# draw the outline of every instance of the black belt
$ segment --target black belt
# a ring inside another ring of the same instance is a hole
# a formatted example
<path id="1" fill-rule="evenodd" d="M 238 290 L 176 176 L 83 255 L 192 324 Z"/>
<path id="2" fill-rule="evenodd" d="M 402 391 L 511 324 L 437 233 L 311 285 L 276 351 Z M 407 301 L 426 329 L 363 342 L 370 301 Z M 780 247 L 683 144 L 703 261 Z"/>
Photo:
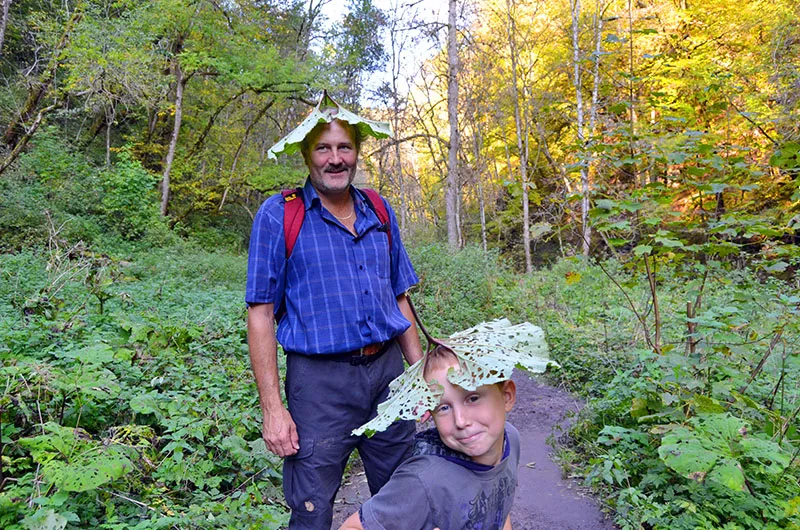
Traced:
<path id="1" fill-rule="evenodd" d="M 395 343 L 395 338 L 384 342 L 371 344 L 361 348 L 347 352 L 337 354 L 323 355 L 315 356 L 322 360 L 340 362 L 347 362 L 354 366 L 370 364 L 380 357 Z"/>

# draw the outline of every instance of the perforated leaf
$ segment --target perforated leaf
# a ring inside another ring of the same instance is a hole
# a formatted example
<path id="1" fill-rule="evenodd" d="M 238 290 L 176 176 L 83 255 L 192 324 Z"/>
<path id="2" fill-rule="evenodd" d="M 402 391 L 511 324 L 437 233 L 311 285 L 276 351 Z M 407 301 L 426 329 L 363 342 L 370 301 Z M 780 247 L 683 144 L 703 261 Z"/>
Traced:
<path id="1" fill-rule="evenodd" d="M 458 358 L 460 370 L 448 372 L 448 380 L 453 384 L 472 390 L 480 386 L 510 379 L 514 368 L 519 367 L 535 373 L 543 373 L 549 365 L 559 366 L 548 358 L 548 349 L 542 329 L 529 323 L 514 325 L 506 318 L 483 323 L 452 335 L 446 342 Z M 442 390 L 436 391 L 426 383 L 422 375 L 426 356 L 411 366 L 390 384 L 390 392 L 387 400 L 379 404 L 376 418 L 353 431 L 354 435 L 384 431 L 396 419 L 417 420 L 438 404 Z"/>
<path id="2" fill-rule="evenodd" d="M 281 153 L 291 154 L 298 151 L 303 140 L 318 123 L 329 123 L 336 119 L 346 122 L 357 127 L 362 135 L 375 137 L 379 139 L 393 136 L 389 123 L 376 121 L 363 118 L 349 111 L 341 106 L 324 91 L 317 105 L 305 119 L 293 130 L 268 150 L 268 157 L 274 159 Z"/>
<path id="3" fill-rule="evenodd" d="M 66 463 L 54 461 L 49 463 L 44 469 L 46 479 L 65 491 L 83 492 L 95 489 L 124 475 L 132 469 L 132 464 L 126 456 L 113 448 L 80 455 L 74 462 Z"/>

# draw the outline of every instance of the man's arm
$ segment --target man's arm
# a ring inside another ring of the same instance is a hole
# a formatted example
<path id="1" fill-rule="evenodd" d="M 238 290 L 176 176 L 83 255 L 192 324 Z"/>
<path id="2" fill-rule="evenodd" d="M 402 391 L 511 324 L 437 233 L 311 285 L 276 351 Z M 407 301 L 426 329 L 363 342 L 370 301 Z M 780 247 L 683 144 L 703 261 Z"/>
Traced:
<path id="1" fill-rule="evenodd" d="M 269 450 L 278 456 L 283 457 L 295 454 L 299 448 L 299 440 L 294 421 L 282 402 L 280 394 L 280 385 L 277 362 L 277 343 L 274 323 L 273 304 L 254 304 L 249 307 L 247 324 L 248 328 L 248 341 L 251 364 L 258 389 L 263 418 L 263 437 Z"/>
<path id="2" fill-rule="evenodd" d="M 512 527 L 511 522 L 510 515 L 509 515 L 506 520 L 502 530 L 513 530 Z"/>
<path id="3" fill-rule="evenodd" d="M 342 525 L 339 530 L 363 530 L 363 527 L 361 523 L 358 511 L 354 512 Z"/>
<path id="4" fill-rule="evenodd" d="M 411 309 L 407 295 L 404 293 L 397 297 L 398 307 L 406 318 L 411 324 L 409 328 L 402 334 L 397 339 L 406 360 L 411 365 L 418 361 L 422 356 L 422 348 L 417 331 L 416 322 Z"/>

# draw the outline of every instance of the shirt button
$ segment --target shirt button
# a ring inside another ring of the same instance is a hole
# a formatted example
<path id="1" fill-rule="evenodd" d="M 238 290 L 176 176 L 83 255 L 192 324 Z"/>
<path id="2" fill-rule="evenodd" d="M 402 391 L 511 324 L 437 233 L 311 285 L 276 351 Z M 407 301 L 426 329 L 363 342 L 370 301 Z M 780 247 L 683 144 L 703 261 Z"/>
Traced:
<path id="1" fill-rule="evenodd" d="M 367 317 L 367 320 L 371 322 L 373 320 L 371 316 Z"/>
<path id="2" fill-rule="evenodd" d="M 364 269 L 363 265 L 359 265 L 359 270 L 363 270 Z"/>
<path id="3" fill-rule="evenodd" d="M 368 295 L 369 293 L 368 289 L 367 291 L 366 289 L 364 292 L 365 295 Z"/>

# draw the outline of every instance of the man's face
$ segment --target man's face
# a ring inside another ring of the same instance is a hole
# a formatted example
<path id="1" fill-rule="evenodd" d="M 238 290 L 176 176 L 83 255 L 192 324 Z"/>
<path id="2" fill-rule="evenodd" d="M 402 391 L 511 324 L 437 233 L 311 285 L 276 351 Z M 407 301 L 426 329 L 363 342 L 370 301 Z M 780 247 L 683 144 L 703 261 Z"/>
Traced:
<path id="1" fill-rule="evenodd" d="M 318 193 L 327 196 L 335 196 L 347 191 L 354 178 L 357 165 L 358 152 L 356 148 L 353 129 L 336 120 L 312 132 L 308 142 L 308 151 L 305 160 L 310 172 L 310 180 Z"/>
<path id="2" fill-rule="evenodd" d="M 478 463 L 492 466 L 498 464 L 502 458 L 503 451 L 505 419 L 506 415 L 512 408 L 515 402 L 516 390 L 514 381 L 506 381 L 500 384 L 482 385 L 473 392 L 452 384 L 447 380 L 447 372 L 450 367 L 457 369 L 457 363 L 431 370 L 426 380 L 430 381 L 434 380 L 445 389 L 438 406 L 433 410 L 432 414 L 436 427 L 443 442 L 452 449 L 462 452 Z"/>

